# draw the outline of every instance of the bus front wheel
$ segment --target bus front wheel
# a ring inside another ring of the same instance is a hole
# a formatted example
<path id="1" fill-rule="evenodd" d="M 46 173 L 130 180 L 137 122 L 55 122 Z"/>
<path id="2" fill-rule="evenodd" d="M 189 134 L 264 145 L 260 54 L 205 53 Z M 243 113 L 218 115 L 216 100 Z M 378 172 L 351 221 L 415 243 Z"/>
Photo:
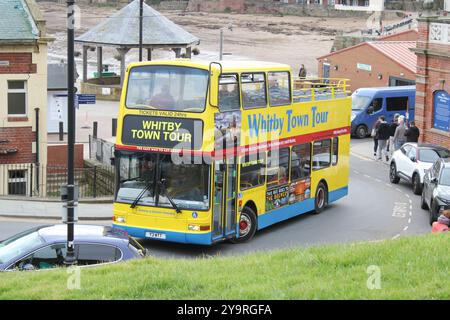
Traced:
<path id="1" fill-rule="evenodd" d="M 314 213 L 317 214 L 321 213 L 324 210 L 328 203 L 328 192 L 327 188 L 323 182 L 320 182 L 316 190 L 315 198 L 314 200 L 315 206 Z"/>
<path id="2" fill-rule="evenodd" d="M 256 214 L 251 208 L 246 206 L 242 210 L 239 223 L 239 234 L 237 237 L 230 240 L 233 243 L 242 243 L 247 241 L 251 239 L 255 235 L 257 227 L 257 221 Z"/>

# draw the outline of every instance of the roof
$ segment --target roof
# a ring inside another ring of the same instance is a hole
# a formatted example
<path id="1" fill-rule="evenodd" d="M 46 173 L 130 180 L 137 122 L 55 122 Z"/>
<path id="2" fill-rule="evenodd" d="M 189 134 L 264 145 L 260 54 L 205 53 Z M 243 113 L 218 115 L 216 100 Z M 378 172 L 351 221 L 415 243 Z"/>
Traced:
<path id="1" fill-rule="evenodd" d="M 376 41 L 374 42 L 368 42 L 368 44 L 392 60 L 410 70 L 411 72 L 416 73 L 417 65 L 417 55 L 409 49 L 416 47 L 416 41 Z"/>
<path id="2" fill-rule="evenodd" d="M 67 64 L 61 63 L 54 64 L 48 64 L 47 69 L 47 90 L 67 90 L 68 86 L 67 81 Z M 75 66 L 75 80 L 79 77 Z"/>
<path id="3" fill-rule="evenodd" d="M 393 61 L 414 73 L 416 73 L 417 57 L 415 53 L 409 50 L 416 47 L 416 41 L 372 41 L 370 42 L 363 42 L 354 46 L 349 47 L 324 55 L 317 58 L 318 60 L 342 53 L 342 52 L 352 50 L 362 46 L 369 46 L 374 49 L 381 53 Z"/>
<path id="4" fill-rule="evenodd" d="M 76 239 L 81 240 L 96 240 L 103 239 L 109 242 L 117 241 L 119 239 L 124 240 L 128 239 L 127 235 L 118 233 L 112 231 L 111 227 L 104 226 L 90 225 L 84 225 L 76 224 L 74 230 L 74 235 Z M 38 229 L 39 236 L 41 236 L 46 242 L 53 241 L 58 241 L 61 239 L 67 239 L 67 224 L 57 224 L 55 225 L 48 225 Z"/>
<path id="5" fill-rule="evenodd" d="M 387 35 L 381 36 L 376 40 L 379 41 L 388 41 L 389 39 L 396 38 L 400 38 L 404 37 L 407 38 L 408 35 L 411 34 L 417 39 L 418 37 L 418 31 L 414 29 L 409 29 L 404 31 Z M 397 41 L 408 41 L 407 39 L 397 39 Z"/>
<path id="6" fill-rule="evenodd" d="M 386 92 L 407 91 L 414 91 L 416 90 L 416 86 L 415 85 L 411 85 L 409 86 L 399 86 L 379 87 L 375 87 L 359 88 L 354 91 L 357 92 L 377 92 L 381 91 Z"/>
<path id="7" fill-rule="evenodd" d="M 0 0 L 0 43 L 12 43 L 33 42 L 39 38 L 39 30 L 27 5 L 24 0 Z"/>
<path id="8" fill-rule="evenodd" d="M 75 42 L 102 45 L 130 47 L 139 47 L 139 0 L 135 0 L 87 32 L 75 39 Z M 144 3 L 143 16 L 143 46 L 148 47 L 175 46 L 173 47 L 187 46 L 199 43 L 199 39 L 171 21 L 149 6 Z"/>

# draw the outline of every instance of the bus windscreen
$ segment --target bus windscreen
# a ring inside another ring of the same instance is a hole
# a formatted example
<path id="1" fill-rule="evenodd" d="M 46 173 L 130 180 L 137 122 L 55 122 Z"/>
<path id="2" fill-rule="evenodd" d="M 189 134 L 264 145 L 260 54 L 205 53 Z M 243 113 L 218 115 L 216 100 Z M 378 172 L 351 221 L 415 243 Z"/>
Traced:
<path id="1" fill-rule="evenodd" d="M 173 66 L 140 66 L 132 68 L 128 79 L 126 102 L 127 108 L 136 109 L 151 109 L 186 112 L 203 112 L 205 108 L 208 83 L 208 71 L 196 68 Z"/>

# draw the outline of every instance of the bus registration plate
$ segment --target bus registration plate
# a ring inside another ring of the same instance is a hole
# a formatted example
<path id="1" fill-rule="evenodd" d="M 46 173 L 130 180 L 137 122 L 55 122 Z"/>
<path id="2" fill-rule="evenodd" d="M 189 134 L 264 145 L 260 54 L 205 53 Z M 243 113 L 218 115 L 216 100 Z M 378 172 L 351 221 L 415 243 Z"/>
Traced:
<path id="1" fill-rule="evenodd" d="M 162 233 L 148 232 L 146 232 L 145 235 L 147 238 L 160 239 L 166 239 L 166 234 Z"/>

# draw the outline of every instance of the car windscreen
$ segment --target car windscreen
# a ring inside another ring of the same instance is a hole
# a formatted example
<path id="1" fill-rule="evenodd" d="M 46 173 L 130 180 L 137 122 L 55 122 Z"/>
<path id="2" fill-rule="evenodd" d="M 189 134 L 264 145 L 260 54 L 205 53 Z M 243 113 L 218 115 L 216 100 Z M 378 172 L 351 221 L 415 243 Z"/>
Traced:
<path id="1" fill-rule="evenodd" d="M 352 96 L 352 110 L 355 111 L 361 111 L 365 109 L 370 101 L 372 100 L 372 98 L 367 96 L 362 96 L 354 94 Z"/>
<path id="2" fill-rule="evenodd" d="M 450 150 L 446 149 L 439 149 L 435 151 L 439 154 L 440 158 L 450 158 Z"/>
<path id="3" fill-rule="evenodd" d="M 446 186 L 450 186 L 450 168 L 447 168 L 443 169 L 442 174 L 441 172 L 440 184 Z"/>
<path id="4" fill-rule="evenodd" d="M 12 237 L 0 243 L 0 264 L 5 263 L 13 259 L 29 252 L 45 243 L 44 239 L 41 238 L 36 230 L 32 230 L 32 231 L 20 234 Z"/>
<path id="5" fill-rule="evenodd" d="M 438 158 L 439 160 L 439 155 L 435 150 L 431 149 L 421 149 L 420 152 L 420 158 L 419 160 L 423 162 L 434 163 Z"/>

